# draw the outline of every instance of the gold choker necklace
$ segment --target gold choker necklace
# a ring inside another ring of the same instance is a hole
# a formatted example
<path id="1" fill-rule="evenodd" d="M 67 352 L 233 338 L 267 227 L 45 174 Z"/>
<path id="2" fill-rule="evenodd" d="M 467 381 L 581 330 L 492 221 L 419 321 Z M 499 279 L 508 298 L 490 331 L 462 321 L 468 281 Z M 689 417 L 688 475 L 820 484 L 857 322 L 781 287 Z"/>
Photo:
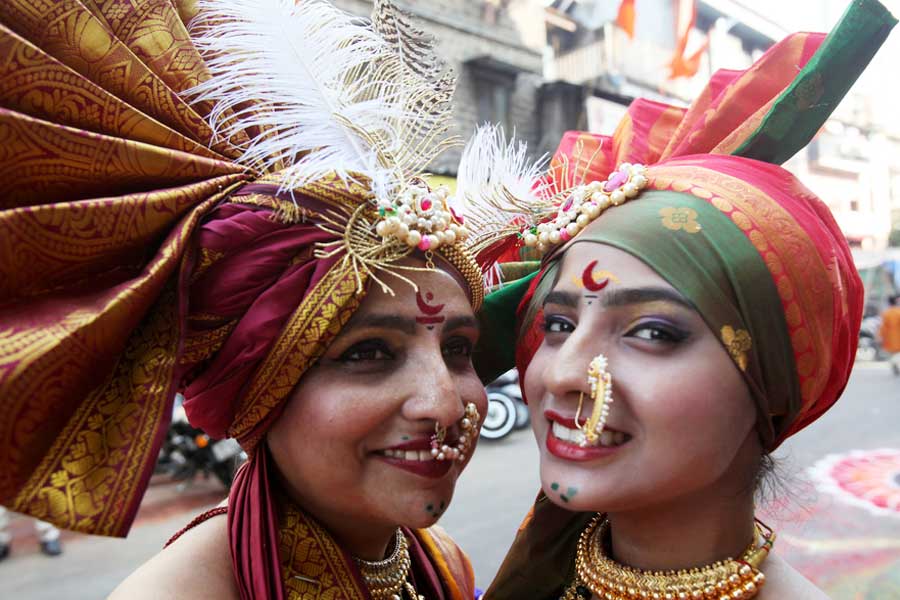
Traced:
<path id="1" fill-rule="evenodd" d="M 593 597 L 598 600 L 687 600 L 741 600 L 755 597 L 766 580 L 759 567 L 767 556 L 774 542 L 775 532 L 757 520 L 755 526 L 755 539 L 738 559 L 729 558 L 704 567 L 673 571 L 645 571 L 619 564 L 605 554 L 604 541 L 610 524 L 604 514 L 599 514 L 582 533 L 577 546 L 575 579 L 559 600 L 581 600 Z"/>
<path id="2" fill-rule="evenodd" d="M 414 587 L 407 579 L 411 565 L 411 561 L 408 549 L 408 543 L 401 530 L 397 529 L 394 539 L 394 549 L 389 557 L 380 561 L 372 562 L 356 558 L 354 560 L 370 592 L 372 600 L 403 600 L 404 589 L 411 600 L 425 600 L 424 596 L 418 595 Z"/>

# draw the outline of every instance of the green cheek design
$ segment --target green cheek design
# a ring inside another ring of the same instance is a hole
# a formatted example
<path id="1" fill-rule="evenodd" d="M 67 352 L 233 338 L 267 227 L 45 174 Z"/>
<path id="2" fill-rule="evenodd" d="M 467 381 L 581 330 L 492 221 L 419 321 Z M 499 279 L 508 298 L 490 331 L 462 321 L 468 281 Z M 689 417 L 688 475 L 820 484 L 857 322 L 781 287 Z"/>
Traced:
<path id="1" fill-rule="evenodd" d="M 436 505 L 432 503 L 430 503 L 425 506 L 425 510 L 428 515 L 434 518 L 440 517 L 445 511 L 446 507 L 446 501 L 442 500 Z"/>
<path id="2" fill-rule="evenodd" d="M 578 489 L 570 486 L 566 488 L 566 493 L 559 493 L 561 486 L 558 482 L 553 482 L 550 487 L 553 492 L 557 492 L 561 500 L 565 503 L 567 503 L 577 495 Z"/>

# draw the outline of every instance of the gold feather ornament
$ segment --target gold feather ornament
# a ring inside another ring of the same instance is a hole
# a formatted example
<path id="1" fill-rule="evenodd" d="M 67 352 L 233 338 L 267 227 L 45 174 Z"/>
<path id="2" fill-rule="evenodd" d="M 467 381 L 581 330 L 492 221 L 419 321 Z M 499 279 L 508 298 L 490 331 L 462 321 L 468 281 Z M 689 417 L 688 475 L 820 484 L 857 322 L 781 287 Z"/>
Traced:
<path id="1" fill-rule="evenodd" d="M 369 276 L 392 294 L 380 272 L 411 282 L 402 272 L 418 268 L 396 264 L 417 249 L 425 253 L 430 266 L 432 253 L 438 252 L 468 277 L 478 274 L 470 283 L 473 303 L 479 307 L 483 294 L 480 269 L 469 246 L 469 227 L 452 207 L 448 188 L 429 189 L 422 178 L 427 166 L 441 153 L 461 142 L 449 133 L 452 125 L 451 101 L 456 79 L 434 52 L 434 40 L 411 23 L 412 19 L 389 0 L 376 0 L 371 21 L 352 16 L 321 0 L 198 0 L 198 17 L 192 25 L 194 43 L 205 56 L 211 76 L 187 93 L 195 102 L 213 102 L 209 123 L 221 140 L 250 140 L 238 148 L 241 162 L 261 180 L 278 186 L 279 196 L 296 202 L 308 188 L 324 181 L 342 183 L 356 200 L 310 214 L 307 210 L 277 210 L 281 218 L 311 220 L 339 239 L 318 246 L 318 257 L 341 255 L 357 274 L 360 290 Z"/>

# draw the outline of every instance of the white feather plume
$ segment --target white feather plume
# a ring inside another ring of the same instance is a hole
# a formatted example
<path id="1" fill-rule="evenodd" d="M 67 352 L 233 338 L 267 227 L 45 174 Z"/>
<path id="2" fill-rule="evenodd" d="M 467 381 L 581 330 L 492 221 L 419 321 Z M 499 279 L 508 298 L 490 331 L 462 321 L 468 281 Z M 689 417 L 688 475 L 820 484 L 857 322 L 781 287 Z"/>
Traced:
<path id="1" fill-rule="evenodd" d="M 234 140 L 237 133 L 246 132 L 250 140 L 241 150 L 240 163 L 264 172 L 277 172 L 282 189 L 294 189 L 334 172 L 345 181 L 356 180 L 355 174 L 366 177 L 378 198 L 387 198 L 410 177 L 418 174 L 435 155 L 421 150 L 422 137 L 431 142 L 435 153 L 445 148 L 445 141 L 437 139 L 449 129 L 449 99 L 420 77 L 413 77 L 396 50 L 366 21 L 348 14 L 321 0 L 206 0 L 198 0 L 199 17 L 192 26 L 193 43 L 204 55 L 212 77 L 188 92 L 194 100 L 215 102 L 209 122 L 220 137 Z"/>
<path id="2" fill-rule="evenodd" d="M 463 205 L 466 218 L 473 223 L 472 229 L 478 232 L 477 239 L 472 242 L 473 249 L 477 252 L 500 238 L 520 231 L 524 226 L 534 224 L 536 216 L 545 212 L 548 201 L 543 177 L 546 171 L 547 155 L 534 160 L 529 159 L 526 142 L 511 138 L 508 142 L 501 126 L 485 124 L 477 128 L 461 155 L 457 179 L 457 197 Z"/>

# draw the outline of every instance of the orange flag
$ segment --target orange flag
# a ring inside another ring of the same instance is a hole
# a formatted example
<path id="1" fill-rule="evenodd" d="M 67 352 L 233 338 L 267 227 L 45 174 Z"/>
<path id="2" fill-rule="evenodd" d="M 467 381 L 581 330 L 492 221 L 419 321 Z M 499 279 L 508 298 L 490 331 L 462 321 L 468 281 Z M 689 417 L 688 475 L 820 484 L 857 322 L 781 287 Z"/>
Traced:
<path id="1" fill-rule="evenodd" d="M 693 77 L 699 70 L 702 56 L 708 49 L 710 42 L 710 37 L 708 34 L 701 46 L 692 54 L 688 57 L 676 54 L 671 64 L 671 70 L 670 79 L 681 77 Z"/>
<path id="2" fill-rule="evenodd" d="M 622 0 L 621 4 L 620 4 L 616 21 L 617 26 L 627 33 L 630 38 L 634 38 L 635 18 L 635 0 Z"/>
<path id="3" fill-rule="evenodd" d="M 670 63 L 670 79 L 681 77 L 691 77 L 696 74 L 699 69 L 701 57 L 708 47 L 710 41 L 708 36 L 700 48 L 688 57 L 685 56 L 688 40 L 696 18 L 696 0 L 672 0 L 677 3 L 675 28 L 676 32 L 676 43 L 673 57 Z"/>

